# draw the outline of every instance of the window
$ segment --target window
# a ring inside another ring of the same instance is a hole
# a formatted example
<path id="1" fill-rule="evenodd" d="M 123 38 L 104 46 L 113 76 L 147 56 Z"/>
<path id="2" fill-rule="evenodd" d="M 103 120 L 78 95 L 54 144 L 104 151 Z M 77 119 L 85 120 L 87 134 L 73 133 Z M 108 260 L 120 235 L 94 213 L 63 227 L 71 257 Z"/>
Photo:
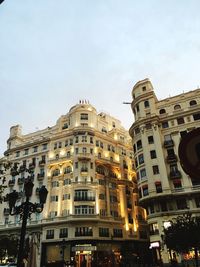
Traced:
<path id="1" fill-rule="evenodd" d="M 90 144 L 93 144 L 93 137 L 90 137 Z"/>
<path id="2" fill-rule="evenodd" d="M 64 174 L 67 174 L 72 172 L 72 167 L 70 166 L 68 166 L 64 168 Z"/>
<path id="3" fill-rule="evenodd" d="M 46 239 L 53 239 L 54 237 L 54 231 L 52 228 L 51 230 L 47 230 L 46 235 Z"/>
<path id="4" fill-rule="evenodd" d="M 140 111 L 139 106 L 140 105 L 136 105 L 136 109 L 138 113 Z"/>
<path id="5" fill-rule="evenodd" d="M 168 121 L 166 121 L 162 123 L 162 128 L 168 128 L 169 126 Z"/>
<path id="6" fill-rule="evenodd" d="M 154 165 L 153 167 L 152 165 L 153 173 L 154 174 L 159 174 L 159 169 L 158 165 Z"/>
<path id="7" fill-rule="evenodd" d="M 42 149 L 45 150 L 47 149 L 47 143 L 46 143 L 42 145 Z"/>
<path id="8" fill-rule="evenodd" d="M 177 209 L 181 210 L 185 209 L 189 209 L 188 208 L 187 204 L 186 199 L 180 198 L 181 199 L 177 199 L 176 201 L 177 207 Z"/>
<path id="9" fill-rule="evenodd" d="M 178 180 L 173 180 L 174 189 L 181 189 L 182 187 L 181 180 L 176 179 Z"/>
<path id="10" fill-rule="evenodd" d="M 57 143 L 54 143 L 54 150 L 57 149 Z"/>
<path id="11" fill-rule="evenodd" d="M 153 144 L 154 143 L 154 139 L 153 136 L 148 136 L 148 142 L 149 144 Z"/>
<path id="12" fill-rule="evenodd" d="M 68 228 L 64 228 L 60 229 L 60 231 L 59 238 L 63 238 L 68 237 Z"/>
<path id="13" fill-rule="evenodd" d="M 151 150 L 150 153 L 151 159 L 155 159 L 157 156 L 156 155 L 156 151 L 155 150 Z"/>
<path id="14" fill-rule="evenodd" d="M 92 227 L 76 227 L 75 230 L 75 236 L 93 236 L 93 234 Z"/>
<path id="15" fill-rule="evenodd" d="M 102 237 L 109 237 L 109 228 L 99 228 L 99 236 Z"/>
<path id="16" fill-rule="evenodd" d="M 122 229 L 113 229 L 113 236 L 115 237 L 122 238 L 123 237 L 123 233 Z"/>
<path id="17" fill-rule="evenodd" d="M 110 202 L 112 203 L 116 203 L 117 201 L 117 196 L 113 195 L 110 195 Z"/>
<path id="18" fill-rule="evenodd" d="M 167 204 L 166 201 L 161 201 L 160 204 L 161 211 L 164 212 L 168 210 L 167 208 Z"/>
<path id="19" fill-rule="evenodd" d="M 147 100 L 145 101 L 144 102 L 144 106 L 145 108 L 149 108 L 150 104 L 149 106 L 149 101 Z"/>
<path id="20" fill-rule="evenodd" d="M 70 151 L 68 151 L 66 157 L 69 158 L 70 158 Z"/>
<path id="21" fill-rule="evenodd" d="M 71 179 L 65 179 L 64 181 L 64 185 L 68 185 L 71 184 Z"/>
<path id="22" fill-rule="evenodd" d="M 63 196 L 63 200 L 69 200 L 70 198 L 70 194 L 68 193 L 69 194 L 64 194 Z"/>
<path id="23" fill-rule="evenodd" d="M 189 104 L 191 105 L 189 106 L 193 106 L 197 104 L 196 100 L 191 100 Z"/>
<path id="24" fill-rule="evenodd" d="M 158 193 L 162 193 L 163 192 L 162 187 L 162 186 L 161 182 L 155 182 L 156 192 Z"/>
<path id="25" fill-rule="evenodd" d="M 142 89 L 143 92 L 146 91 L 146 86 L 143 86 Z"/>
<path id="26" fill-rule="evenodd" d="M 50 201 L 53 202 L 58 202 L 58 195 L 54 195 L 50 197 Z"/>
<path id="27" fill-rule="evenodd" d="M 57 187 L 59 187 L 59 182 L 57 181 L 53 181 L 52 184 L 52 188 Z"/>
<path id="28" fill-rule="evenodd" d="M 149 229 L 150 235 L 155 235 L 159 234 L 159 230 L 158 223 L 153 223 L 149 225 Z"/>
<path id="29" fill-rule="evenodd" d="M 146 179 L 146 169 L 144 168 L 140 170 L 140 175 L 141 179 Z"/>
<path id="30" fill-rule="evenodd" d="M 24 155 L 28 155 L 29 149 L 25 149 L 24 151 Z"/>
<path id="31" fill-rule="evenodd" d="M 16 151 L 16 157 L 19 157 L 20 155 L 20 151 Z"/>
<path id="32" fill-rule="evenodd" d="M 99 142 L 100 141 L 96 140 L 96 146 L 99 147 Z"/>
<path id="33" fill-rule="evenodd" d="M 36 147 L 33 147 L 33 152 L 37 152 L 38 150 L 38 146 L 34 146 Z"/>
<path id="34" fill-rule="evenodd" d="M 165 109 L 160 109 L 159 112 L 159 114 L 163 114 L 167 112 L 166 111 Z"/>
<path id="35" fill-rule="evenodd" d="M 193 114 L 193 118 L 196 122 L 196 120 L 200 120 L 200 113 L 195 113 L 197 114 Z"/>
<path id="36" fill-rule="evenodd" d="M 178 110 L 181 109 L 181 106 L 178 104 L 174 106 L 174 110 Z"/>
<path id="37" fill-rule="evenodd" d="M 87 153 L 87 148 L 85 147 L 82 148 L 82 153 L 85 154 Z"/>
<path id="38" fill-rule="evenodd" d="M 60 170 L 59 169 L 55 169 L 52 174 L 52 176 L 58 176 L 60 174 Z"/>
<path id="39" fill-rule="evenodd" d="M 187 130 L 183 131 L 180 131 L 180 135 L 182 139 L 187 133 Z"/>
<path id="40" fill-rule="evenodd" d="M 136 127 L 135 132 L 136 135 L 140 133 L 140 129 L 138 127 L 137 129 Z"/>
<path id="41" fill-rule="evenodd" d="M 178 118 L 177 119 L 177 123 L 178 125 L 186 123 L 184 121 L 184 118 L 182 117 Z"/>
<path id="42" fill-rule="evenodd" d="M 87 142 L 87 136 L 82 136 L 82 142 Z"/>
<path id="43" fill-rule="evenodd" d="M 77 135 L 75 138 L 75 143 L 78 143 L 79 141 L 79 137 Z"/>
<path id="44" fill-rule="evenodd" d="M 143 196 L 147 196 L 149 194 L 148 189 L 148 185 L 144 185 L 142 188 L 143 192 Z"/>
<path id="45" fill-rule="evenodd" d="M 79 150 L 78 146 L 76 149 L 75 147 L 75 154 L 78 154 Z"/>
<path id="46" fill-rule="evenodd" d="M 75 162 L 75 169 L 78 169 L 78 162 Z"/>
<path id="47" fill-rule="evenodd" d="M 83 120 L 88 120 L 88 114 L 86 113 L 81 113 L 80 115 L 80 119 Z"/>
<path id="48" fill-rule="evenodd" d="M 139 164 L 143 164 L 144 162 L 144 158 L 143 154 L 140 154 L 138 157 Z"/>
<path id="49" fill-rule="evenodd" d="M 68 140 L 66 140 L 65 143 L 65 147 L 69 146 L 68 145 Z"/>
<path id="50" fill-rule="evenodd" d="M 152 127 L 151 123 L 147 123 L 145 126 L 147 130 L 153 129 L 152 128 Z"/>
<path id="51" fill-rule="evenodd" d="M 101 193 L 100 195 L 99 193 L 99 199 L 104 200 L 105 200 L 105 194 Z"/>
<path id="52" fill-rule="evenodd" d="M 75 206 L 75 215 L 93 215 L 94 213 L 94 206 L 82 205 L 78 206 Z"/>
<path id="53" fill-rule="evenodd" d="M 106 210 L 104 209 L 100 209 L 100 216 L 106 216 L 107 214 Z"/>
<path id="54" fill-rule="evenodd" d="M 195 201 L 197 209 L 198 208 L 200 208 L 200 197 L 195 197 Z"/>
<path id="55" fill-rule="evenodd" d="M 142 141 L 140 140 L 138 141 L 137 141 L 136 145 L 137 143 L 137 150 L 140 150 L 142 147 Z"/>

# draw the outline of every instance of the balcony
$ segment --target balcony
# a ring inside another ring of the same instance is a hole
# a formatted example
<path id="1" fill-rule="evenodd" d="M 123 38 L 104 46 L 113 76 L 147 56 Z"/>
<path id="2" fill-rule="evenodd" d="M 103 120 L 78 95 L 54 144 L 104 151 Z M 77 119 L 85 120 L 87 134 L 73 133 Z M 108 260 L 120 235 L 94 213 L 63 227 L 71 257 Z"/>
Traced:
<path id="1" fill-rule="evenodd" d="M 133 224 L 133 218 L 129 218 L 128 220 L 129 224 Z"/>
<path id="2" fill-rule="evenodd" d="M 168 163 L 178 162 L 177 161 L 177 156 L 174 154 L 170 154 L 172 155 L 168 155 L 167 158 L 166 158 Z"/>
<path id="3" fill-rule="evenodd" d="M 29 169 L 34 169 L 35 167 L 35 163 L 33 162 L 29 164 Z"/>
<path id="4" fill-rule="evenodd" d="M 19 168 L 19 172 L 24 172 L 26 169 L 26 165 L 21 165 Z"/>
<path id="5" fill-rule="evenodd" d="M 167 148 L 175 146 L 174 145 L 174 141 L 172 140 L 166 140 L 168 141 L 164 141 L 164 147 Z"/>
<path id="6" fill-rule="evenodd" d="M 152 236 L 153 235 L 159 235 L 159 230 L 157 229 L 153 230 L 152 230 L 148 233 Z"/>
<path id="7" fill-rule="evenodd" d="M 10 174 L 13 176 L 15 176 L 19 174 L 19 172 L 14 168 L 12 168 Z"/>
<path id="8" fill-rule="evenodd" d="M 9 180 L 8 185 L 10 186 L 14 186 L 15 182 L 14 178 L 13 180 Z"/>
<path id="9" fill-rule="evenodd" d="M 83 231 L 77 232 L 77 230 L 75 233 L 75 237 L 90 236 L 93 236 L 93 231 L 81 232 Z"/>
<path id="10" fill-rule="evenodd" d="M 18 178 L 18 185 L 22 185 L 24 183 L 25 179 L 23 178 Z"/>
<path id="11" fill-rule="evenodd" d="M 45 173 L 38 173 L 37 176 L 38 181 L 42 181 L 44 179 Z"/>
<path id="12" fill-rule="evenodd" d="M 68 237 L 68 233 L 67 232 L 65 233 L 61 233 L 59 234 L 59 238 L 67 238 Z"/>
<path id="13" fill-rule="evenodd" d="M 74 201 L 95 201 L 95 197 L 87 196 L 82 197 L 76 196 L 74 197 Z"/>
<path id="14" fill-rule="evenodd" d="M 176 171 L 171 171 L 169 175 L 171 179 L 177 179 L 182 177 L 182 175 L 180 171 L 178 170 Z"/>
<path id="15" fill-rule="evenodd" d="M 40 162 L 39 160 L 39 166 L 41 166 L 41 167 L 45 165 L 46 163 L 46 161 L 45 160 L 41 160 Z"/>
<path id="16" fill-rule="evenodd" d="M 47 236 L 46 234 L 46 239 L 54 239 L 54 234 L 48 234 Z"/>
<path id="17" fill-rule="evenodd" d="M 88 168 L 81 168 L 81 175 L 87 175 L 88 171 Z"/>

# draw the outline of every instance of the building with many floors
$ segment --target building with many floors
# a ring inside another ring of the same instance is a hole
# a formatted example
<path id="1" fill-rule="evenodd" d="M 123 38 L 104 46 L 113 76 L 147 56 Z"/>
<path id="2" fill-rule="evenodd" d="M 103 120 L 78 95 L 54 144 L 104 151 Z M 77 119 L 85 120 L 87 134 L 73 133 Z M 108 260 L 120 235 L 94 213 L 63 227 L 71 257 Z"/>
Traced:
<path id="1" fill-rule="evenodd" d="M 181 138 L 188 132 L 200 126 L 200 89 L 183 93 L 179 95 L 161 100 L 158 100 L 154 92 L 152 84 L 149 78 L 136 83 L 132 91 L 133 102 L 131 106 L 135 117 L 135 121 L 129 131 L 133 141 L 134 155 L 139 195 L 139 204 L 146 208 L 147 213 L 147 217 L 150 233 L 150 247 L 158 261 L 161 260 L 165 263 L 169 263 L 169 256 L 163 238 L 163 227 L 167 227 L 171 219 L 188 211 L 200 215 L 200 180 L 188 176 L 181 167 L 178 155 L 178 149 Z"/>
<path id="2" fill-rule="evenodd" d="M 86 101 L 80 101 L 80 103 L 72 107 L 67 114 L 60 117 L 54 126 L 29 134 L 23 135 L 20 125 L 11 127 L 7 145 L 3 160 L 8 160 L 15 164 L 19 163 L 21 170 L 19 174 L 8 175 L 6 180 L 7 186 L 5 194 L 15 190 L 21 193 L 17 203 L 19 204 L 25 200 L 23 186 L 27 174 L 24 170 L 28 167 L 34 170 L 34 192 L 31 198 L 33 203 L 38 201 L 39 188 L 44 185 L 48 188 L 47 202 L 42 213 L 34 213 L 28 221 L 27 234 L 36 237 L 37 249 L 37 266 L 56 266 L 63 259 L 69 262 L 74 262 L 75 266 L 79 267 L 83 261 L 87 261 L 87 267 L 94 266 L 118 266 L 119 262 L 123 260 L 125 255 L 132 260 L 142 254 L 147 243 L 146 211 L 138 205 L 138 195 L 131 139 L 127 132 L 121 125 L 120 121 L 104 113 L 98 114 L 95 108 Z M 10 216 L 7 202 L 0 205 L 0 236 L 7 235 L 19 235 L 21 224 L 19 215 Z"/>

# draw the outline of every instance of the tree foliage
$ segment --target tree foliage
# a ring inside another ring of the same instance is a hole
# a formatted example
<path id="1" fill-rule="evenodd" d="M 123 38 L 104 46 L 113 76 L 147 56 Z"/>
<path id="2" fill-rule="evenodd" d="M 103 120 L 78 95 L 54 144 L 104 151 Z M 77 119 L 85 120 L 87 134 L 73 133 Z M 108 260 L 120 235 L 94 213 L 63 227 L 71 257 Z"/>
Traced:
<path id="1" fill-rule="evenodd" d="M 168 228 L 164 229 L 165 238 L 165 242 L 168 248 L 168 249 L 177 251 L 178 252 L 187 252 L 195 248 L 199 248 L 200 246 L 200 217 L 195 217 L 190 214 L 191 213 L 188 213 L 181 216 L 179 216 L 173 221 L 171 221 L 171 225 Z"/>
<path id="2" fill-rule="evenodd" d="M 164 229 L 164 237 L 165 243 L 170 251 L 173 250 L 177 252 L 183 253 L 186 252 L 193 250 L 195 253 L 195 259 L 196 267 L 198 267 L 198 251 L 200 248 L 200 216 L 193 216 L 189 213 L 187 213 L 180 216 L 179 216 L 173 221 L 171 221 L 171 224 L 168 228 Z"/>

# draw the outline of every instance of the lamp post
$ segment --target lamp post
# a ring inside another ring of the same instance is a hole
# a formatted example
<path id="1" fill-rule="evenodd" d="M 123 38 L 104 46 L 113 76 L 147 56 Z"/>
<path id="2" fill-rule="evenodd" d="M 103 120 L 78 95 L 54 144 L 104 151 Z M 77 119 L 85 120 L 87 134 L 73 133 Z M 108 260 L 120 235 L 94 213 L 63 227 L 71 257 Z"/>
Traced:
<path id="1" fill-rule="evenodd" d="M 65 266 L 65 261 L 64 254 L 66 246 L 66 242 L 65 239 L 63 239 L 60 246 L 61 250 L 62 259 L 62 263 L 63 267 Z"/>
<path id="2" fill-rule="evenodd" d="M 10 215 L 17 215 L 19 214 L 22 221 L 19 249 L 17 261 L 17 267 L 23 267 L 24 246 L 25 240 L 26 230 L 27 220 L 31 215 L 33 213 L 41 213 L 43 210 L 44 205 L 46 202 L 46 200 L 48 192 L 45 186 L 42 186 L 39 190 L 39 196 L 40 202 L 38 203 L 33 203 L 29 202 L 29 198 L 31 197 L 33 189 L 34 184 L 31 180 L 30 176 L 24 184 L 24 189 L 26 198 L 25 202 L 21 203 L 21 205 L 17 206 L 16 207 L 16 202 L 18 198 L 19 194 L 19 193 L 14 190 L 14 191 L 8 194 L 7 194 L 6 198 L 9 203 L 9 211 Z"/>

